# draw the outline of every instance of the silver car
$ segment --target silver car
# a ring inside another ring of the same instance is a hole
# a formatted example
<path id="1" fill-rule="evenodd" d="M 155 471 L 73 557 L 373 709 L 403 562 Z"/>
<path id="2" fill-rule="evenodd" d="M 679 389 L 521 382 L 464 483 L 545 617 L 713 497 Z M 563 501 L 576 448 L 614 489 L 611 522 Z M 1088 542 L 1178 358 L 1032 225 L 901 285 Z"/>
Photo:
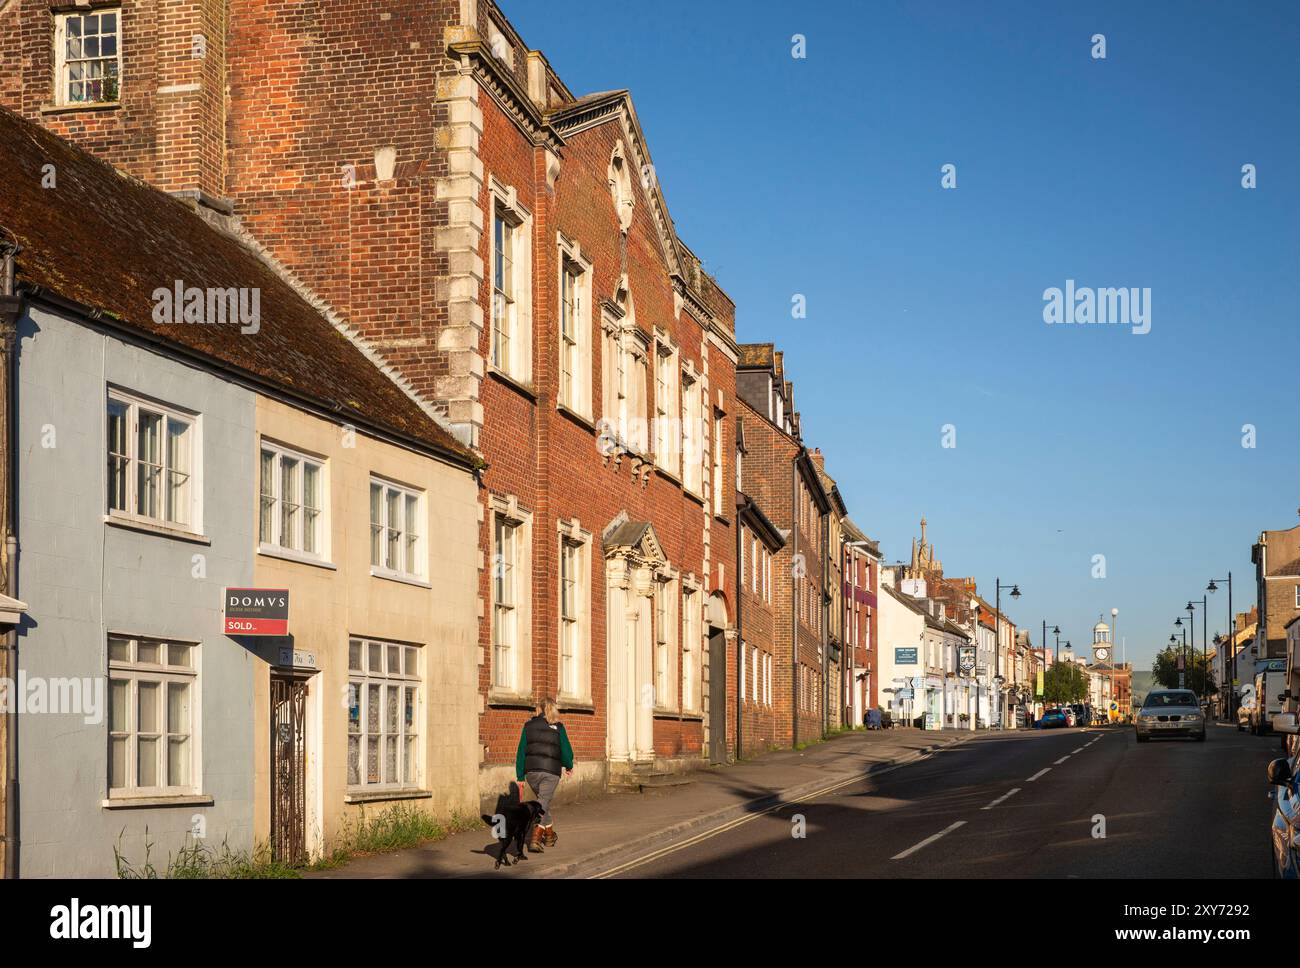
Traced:
<path id="1" fill-rule="evenodd" d="M 1148 694 L 1135 720 L 1136 739 L 1140 743 L 1148 741 L 1151 737 L 1188 736 L 1203 742 L 1206 738 L 1206 719 L 1195 693 L 1186 689 L 1153 690 Z"/>

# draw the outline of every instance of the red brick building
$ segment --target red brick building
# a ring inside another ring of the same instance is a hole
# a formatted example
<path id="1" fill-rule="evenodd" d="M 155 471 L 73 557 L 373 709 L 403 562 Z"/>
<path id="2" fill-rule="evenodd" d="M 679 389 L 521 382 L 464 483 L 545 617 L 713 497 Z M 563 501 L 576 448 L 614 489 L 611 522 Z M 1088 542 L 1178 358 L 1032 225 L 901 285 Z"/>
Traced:
<path id="1" fill-rule="evenodd" d="M 782 354 L 770 344 L 742 344 L 736 378 L 745 447 L 740 486 L 785 536 L 785 546 L 775 555 L 772 566 L 774 629 L 773 717 L 777 744 L 786 746 L 822 737 L 825 728 L 828 602 L 825 566 L 829 515 L 833 506 L 811 455 L 803 443 L 791 382 L 785 378 Z"/>
<path id="2" fill-rule="evenodd" d="M 738 536 L 736 592 L 735 600 L 738 604 L 736 621 L 739 646 L 738 703 L 731 718 L 740 739 L 732 744 L 737 756 L 750 756 L 781 744 L 777 733 L 776 704 L 779 698 L 773 685 L 777 669 L 776 618 L 777 596 L 773 581 L 774 562 L 786 543 L 785 538 L 752 498 L 738 491 Z M 738 425 L 738 474 L 743 478 L 745 453 L 743 420 Z"/>
<path id="3" fill-rule="evenodd" d="M 856 726 L 863 725 L 864 712 L 877 706 L 878 700 L 878 604 L 879 570 L 882 558 L 878 543 L 867 537 L 849 517 L 842 522 L 843 541 L 842 554 L 845 658 L 844 663 L 844 688 L 848 722 Z"/>
<path id="4" fill-rule="evenodd" d="M 63 7 L 17 0 L 0 13 L 0 99 L 137 176 L 184 197 L 256 245 L 341 326 L 357 334 L 460 440 L 481 454 L 480 600 L 482 793 L 490 800 L 511 777 L 520 727 L 537 701 L 556 698 L 575 746 L 580 781 L 603 785 L 612 771 L 672 769 L 728 756 L 727 714 L 737 697 L 733 605 L 735 565 L 734 424 L 736 417 L 734 306 L 675 232 L 636 111 L 626 90 L 576 98 L 540 52 L 530 49 L 491 0 L 396 0 L 386 6 L 335 0 L 180 0 L 164 8 L 146 0 Z"/>

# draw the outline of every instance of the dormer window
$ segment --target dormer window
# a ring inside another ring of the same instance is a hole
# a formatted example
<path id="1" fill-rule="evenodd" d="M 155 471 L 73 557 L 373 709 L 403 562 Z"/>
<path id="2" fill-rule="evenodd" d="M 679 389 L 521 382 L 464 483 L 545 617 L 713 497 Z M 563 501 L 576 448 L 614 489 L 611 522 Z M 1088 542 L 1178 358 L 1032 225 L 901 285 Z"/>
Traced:
<path id="1" fill-rule="evenodd" d="M 107 9 L 89 13 L 58 14 L 55 18 L 55 95 L 57 103 L 67 105 L 117 102 L 120 98 L 121 54 L 119 9 Z"/>

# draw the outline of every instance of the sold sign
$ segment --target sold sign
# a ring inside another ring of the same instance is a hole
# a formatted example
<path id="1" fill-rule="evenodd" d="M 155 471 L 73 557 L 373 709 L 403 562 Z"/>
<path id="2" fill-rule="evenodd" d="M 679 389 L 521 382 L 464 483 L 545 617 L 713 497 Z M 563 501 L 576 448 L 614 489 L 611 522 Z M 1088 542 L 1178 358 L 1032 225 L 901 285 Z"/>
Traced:
<path id="1" fill-rule="evenodd" d="M 224 593 L 224 633 L 228 635 L 263 636 L 286 636 L 288 632 L 289 589 L 225 588 Z"/>

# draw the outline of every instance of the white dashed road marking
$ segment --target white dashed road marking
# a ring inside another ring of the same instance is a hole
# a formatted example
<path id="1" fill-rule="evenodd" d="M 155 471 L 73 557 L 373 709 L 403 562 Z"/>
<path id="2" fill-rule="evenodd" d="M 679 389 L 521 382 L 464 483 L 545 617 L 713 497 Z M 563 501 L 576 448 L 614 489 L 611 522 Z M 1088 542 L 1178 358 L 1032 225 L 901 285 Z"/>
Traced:
<path id="1" fill-rule="evenodd" d="M 902 852 L 893 856 L 891 860 L 902 860 L 964 825 L 966 821 L 956 821 L 948 827 L 938 833 L 931 836 Z"/>
<path id="2" fill-rule="evenodd" d="M 981 809 L 984 810 L 990 810 L 1005 801 L 1012 796 L 1020 791 L 1021 788 L 1013 788 L 1009 792 L 994 800 Z"/>
<path id="3" fill-rule="evenodd" d="M 1053 763 L 1055 765 L 1059 765 L 1063 763 L 1069 759 L 1071 754 L 1066 754 L 1068 755 L 1062 757 Z"/>
<path id="4" fill-rule="evenodd" d="M 1049 768 L 1045 768 L 1029 778 L 1026 782 L 1033 782 L 1047 773 L 1051 771 L 1051 767 L 1047 767 Z"/>

